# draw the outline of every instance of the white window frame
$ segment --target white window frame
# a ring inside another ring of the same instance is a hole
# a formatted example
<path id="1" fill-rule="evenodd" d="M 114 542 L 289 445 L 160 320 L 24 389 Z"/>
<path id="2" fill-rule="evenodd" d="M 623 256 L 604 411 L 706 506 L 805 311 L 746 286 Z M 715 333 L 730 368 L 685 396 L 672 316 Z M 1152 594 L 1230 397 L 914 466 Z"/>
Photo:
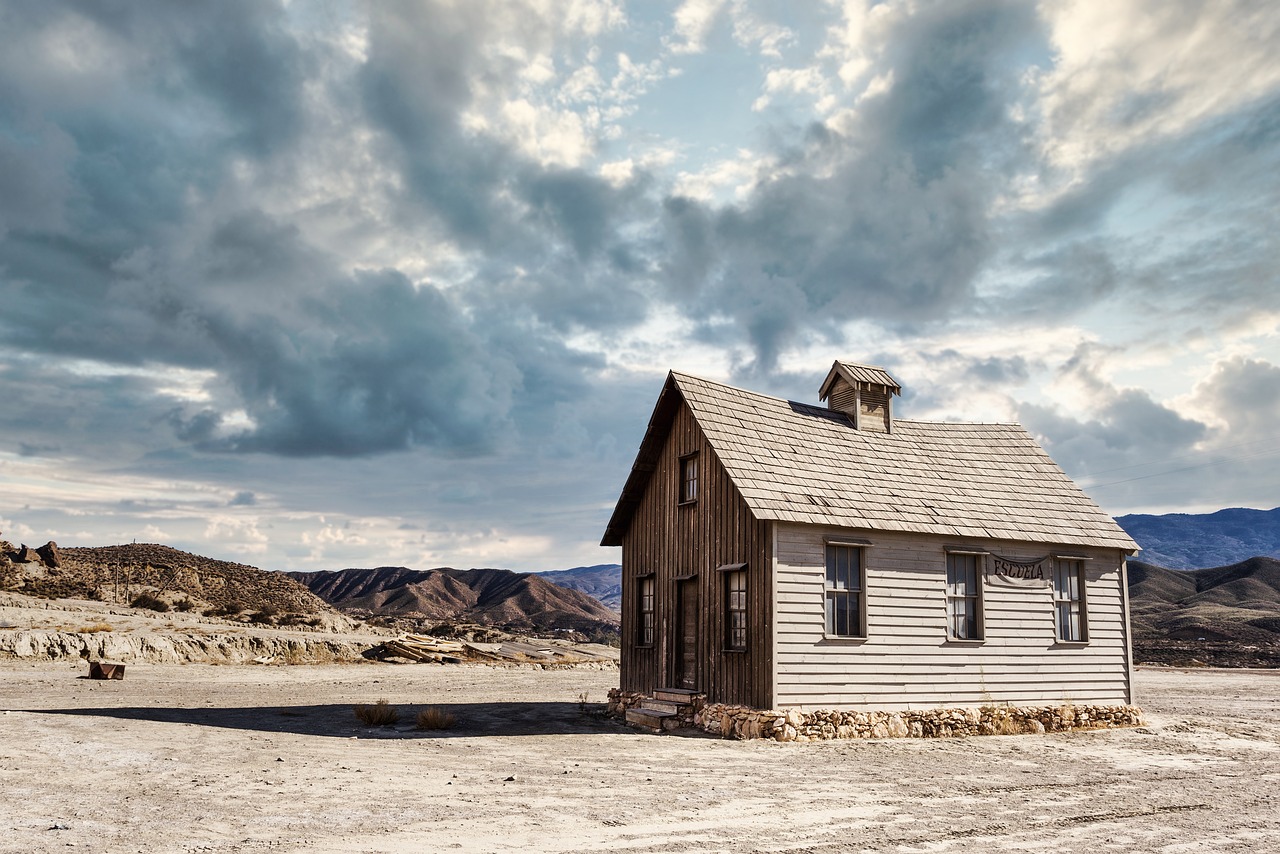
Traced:
<path id="1" fill-rule="evenodd" d="M 948 550 L 946 554 L 946 630 L 949 641 L 980 642 L 985 640 L 985 629 L 983 583 L 985 552 Z M 972 633 L 958 631 L 958 619 L 962 617 L 968 623 L 968 607 L 971 602 L 973 607 Z M 971 567 L 973 577 L 968 576 Z M 964 578 L 958 577 L 963 572 Z"/>
<path id="2" fill-rule="evenodd" d="M 1052 585 L 1056 641 L 1065 644 L 1087 644 L 1089 639 L 1085 559 L 1077 557 L 1064 556 L 1055 558 Z M 1074 578 L 1074 590 L 1070 582 Z"/>
<path id="3" fill-rule="evenodd" d="M 833 640 L 865 640 L 868 636 L 867 617 L 866 544 L 837 541 L 826 541 L 824 551 L 823 603 L 824 637 Z M 845 602 L 846 606 L 844 612 L 855 614 L 858 624 L 852 632 L 838 633 L 835 605 L 837 601 Z M 857 565 L 855 570 L 846 562 L 844 577 L 840 578 L 840 564 L 837 558 L 841 554 L 856 556 Z M 856 598 L 856 607 L 850 610 L 846 605 L 850 598 Z"/>

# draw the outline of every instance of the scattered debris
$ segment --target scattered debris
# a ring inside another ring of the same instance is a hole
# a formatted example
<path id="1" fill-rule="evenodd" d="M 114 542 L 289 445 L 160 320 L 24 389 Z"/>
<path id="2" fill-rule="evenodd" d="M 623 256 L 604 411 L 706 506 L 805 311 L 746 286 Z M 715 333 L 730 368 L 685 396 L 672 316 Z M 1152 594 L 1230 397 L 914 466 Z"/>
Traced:
<path id="1" fill-rule="evenodd" d="M 89 678 L 99 680 L 123 680 L 125 672 L 125 664 L 121 663 L 114 663 L 99 661 L 90 661 L 89 666 Z"/>

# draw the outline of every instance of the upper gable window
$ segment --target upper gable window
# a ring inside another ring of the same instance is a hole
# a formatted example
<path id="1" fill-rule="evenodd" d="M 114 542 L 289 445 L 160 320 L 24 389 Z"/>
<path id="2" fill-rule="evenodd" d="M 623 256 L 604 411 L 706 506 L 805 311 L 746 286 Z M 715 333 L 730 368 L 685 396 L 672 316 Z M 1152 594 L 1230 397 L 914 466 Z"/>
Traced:
<path id="1" fill-rule="evenodd" d="M 680 478 L 679 487 L 679 503 L 684 504 L 696 502 L 698 495 L 698 458 L 697 454 L 680 457 L 679 474 Z"/>

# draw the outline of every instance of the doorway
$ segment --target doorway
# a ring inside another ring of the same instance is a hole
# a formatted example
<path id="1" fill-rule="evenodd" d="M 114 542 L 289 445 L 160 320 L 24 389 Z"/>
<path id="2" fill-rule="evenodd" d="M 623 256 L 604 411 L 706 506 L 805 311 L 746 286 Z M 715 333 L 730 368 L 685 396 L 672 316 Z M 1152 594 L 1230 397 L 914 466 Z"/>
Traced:
<path id="1" fill-rule="evenodd" d="M 678 598 L 679 618 L 677 624 L 677 636 L 675 646 L 675 687 L 691 690 L 697 690 L 699 681 L 698 656 L 698 631 L 699 627 L 698 596 L 698 581 L 697 577 L 678 581 Z"/>

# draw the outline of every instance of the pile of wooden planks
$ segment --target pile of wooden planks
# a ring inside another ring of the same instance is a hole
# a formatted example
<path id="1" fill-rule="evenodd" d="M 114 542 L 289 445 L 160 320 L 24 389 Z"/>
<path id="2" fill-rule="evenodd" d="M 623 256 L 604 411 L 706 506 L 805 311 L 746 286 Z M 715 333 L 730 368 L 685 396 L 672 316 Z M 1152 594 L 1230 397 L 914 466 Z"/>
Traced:
<path id="1" fill-rule="evenodd" d="M 406 634 L 397 639 L 386 641 L 382 645 L 388 654 L 397 656 L 420 662 L 427 661 L 442 663 L 462 663 L 465 651 L 464 644 L 458 641 L 413 634 Z"/>

